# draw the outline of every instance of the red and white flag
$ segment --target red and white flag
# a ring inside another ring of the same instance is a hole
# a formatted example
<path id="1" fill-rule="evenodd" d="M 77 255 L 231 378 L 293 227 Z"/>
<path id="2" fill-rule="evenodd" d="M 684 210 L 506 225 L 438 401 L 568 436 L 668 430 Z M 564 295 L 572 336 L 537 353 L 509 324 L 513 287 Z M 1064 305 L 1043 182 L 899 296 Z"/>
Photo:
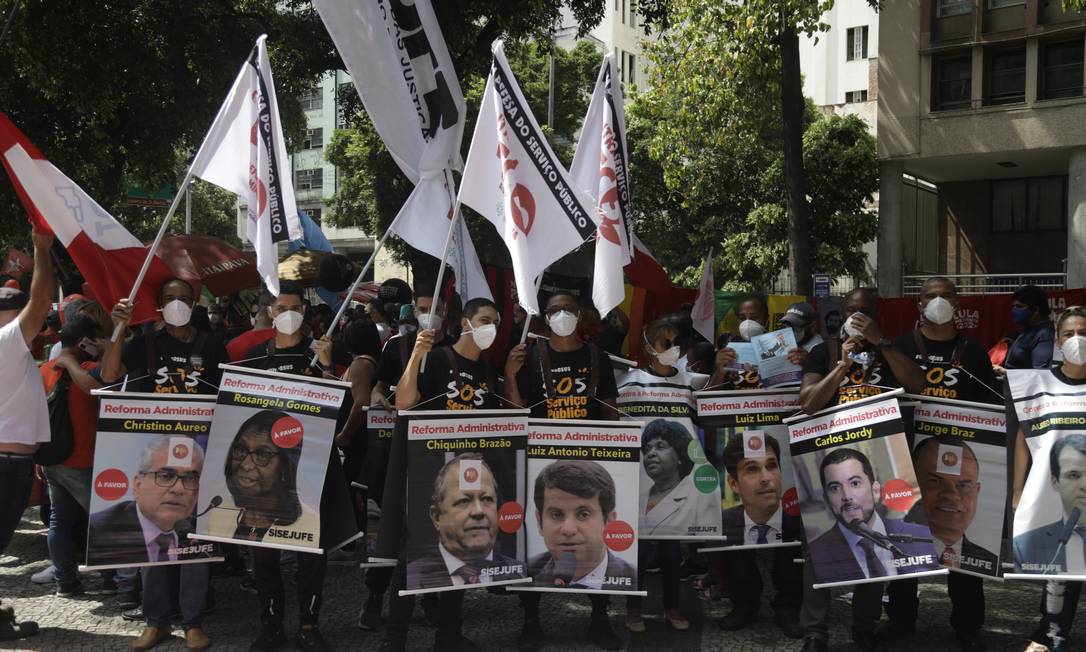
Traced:
<path id="1" fill-rule="evenodd" d="M 460 202 L 473 208 L 491 222 L 503 237 L 512 258 L 520 304 L 532 314 L 539 314 L 534 281 L 548 266 L 580 245 L 596 231 L 591 198 L 578 188 L 550 147 L 514 78 L 500 42 L 495 45 L 492 66 L 485 89 L 459 193 Z"/>
<path id="2" fill-rule="evenodd" d="M 33 258 L 21 250 L 14 247 L 10 247 L 8 255 L 0 269 L 0 274 L 18 277 L 32 270 L 33 263 Z"/>
<path id="3" fill-rule="evenodd" d="M 584 122 L 570 172 L 576 184 L 594 200 L 598 228 L 596 237 L 592 296 L 594 305 L 604 316 L 623 301 L 625 294 L 623 268 L 633 260 L 630 232 L 630 196 L 625 123 L 622 92 L 617 80 L 613 53 L 608 53 L 604 59 Z"/>
<path id="4" fill-rule="evenodd" d="M 710 342 L 715 343 L 716 320 L 715 315 L 715 288 L 713 270 L 713 254 L 711 249 L 704 265 L 696 299 L 691 314 L 694 329 Z"/>
<path id="5" fill-rule="evenodd" d="M 109 309 L 120 299 L 128 296 L 148 252 L 147 248 L 75 183 L 49 162 L 4 114 L 0 112 L 0 152 L 3 158 L 3 164 L 32 223 L 38 229 L 51 231 L 65 248 L 101 304 Z M 139 290 L 133 310 L 133 324 L 157 319 L 157 293 L 162 284 L 174 276 L 161 260 L 155 257 Z"/>
<path id="6" fill-rule="evenodd" d="M 246 236 L 255 248 L 258 270 L 267 288 L 275 295 L 279 293 L 277 243 L 302 238 L 302 228 L 297 212 L 290 162 L 287 155 L 266 44 L 266 35 L 262 35 L 242 68 L 193 161 L 191 168 L 193 175 L 237 194 L 247 203 Z"/>
<path id="7" fill-rule="evenodd" d="M 625 269 L 626 274 L 629 278 L 632 285 L 652 292 L 661 293 L 669 292 L 673 286 L 667 273 L 636 234 L 630 231 L 633 260 Z"/>

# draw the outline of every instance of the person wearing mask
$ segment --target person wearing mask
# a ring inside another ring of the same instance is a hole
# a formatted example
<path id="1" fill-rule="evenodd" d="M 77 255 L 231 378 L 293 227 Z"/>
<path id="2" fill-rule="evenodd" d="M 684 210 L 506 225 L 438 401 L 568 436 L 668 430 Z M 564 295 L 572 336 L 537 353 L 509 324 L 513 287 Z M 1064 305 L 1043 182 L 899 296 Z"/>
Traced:
<path id="1" fill-rule="evenodd" d="M 914 359 L 925 372 L 924 395 L 981 403 L 1000 403 L 1003 396 L 995 389 L 997 382 L 993 368 L 983 347 L 958 331 L 953 318 L 958 306 L 958 295 L 955 283 L 944 277 L 930 277 L 921 287 L 918 305 L 921 312 L 921 327 L 914 331 L 904 334 L 895 340 L 895 347 Z M 983 652 L 987 647 L 982 635 L 985 607 L 982 579 L 976 576 L 951 572 L 947 577 L 948 590 L 952 605 L 951 620 L 960 647 L 967 652 Z M 889 583 L 887 590 L 889 601 L 886 610 L 889 620 L 878 628 L 876 634 L 880 641 L 889 642 L 911 634 L 915 629 L 919 606 L 917 578 L 909 578 Z"/>
<path id="2" fill-rule="evenodd" d="M 1083 582 L 1049 580 L 1045 582 L 1040 601 L 1040 621 L 1030 637 L 1031 643 L 1025 652 L 1069 652 L 1072 648 L 1068 641 L 1075 618 Z M 1079 464 L 1066 476 L 1060 473 L 1060 466 L 1073 460 L 1080 461 L 1086 458 L 1073 447 L 1065 447 L 1068 457 L 1061 458 L 1062 451 L 1056 450 L 1055 460 L 1034 460 L 1027 444 L 1023 426 L 1018 426 L 1013 453 L 1011 512 L 1018 509 L 1028 474 L 1033 463 L 1048 464 L 1052 485 L 1064 502 L 1064 513 L 1070 511 L 1069 498 L 1080 499 L 1083 474 L 1078 472 L 1085 465 Z M 1063 355 L 1063 361 L 1059 366 L 1034 373 L 1051 374 L 1065 389 L 1066 393 L 1079 393 L 1086 384 L 1086 309 L 1076 306 L 1061 312 L 1056 323 L 1056 345 Z M 1014 546 L 1020 550 L 1040 533 L 1032 531 L 1014 538 Z M 1008 425 L 1013 427 L 1013 422 L 1009 418 Z M 1048 544 L 1054 537 L 1048 536 Z M 1074 434 L 1063 437 L 1075 438 Z"/>
<path id="3" fill-rule="evenodd" d="M 69 457 L 57 464 L 43 467 L 47 479 L 51 506 L 47 540 L 57 595 L 64 597 L 81 593 L 82 588 L 78 572 L 74 540 L 83 513 L 89 512 L 98 403 L 89 393 L 102 385 L 89 374 L 97 367 L 97 361 L 105 345 L 99 325 L 87 315 L 78 315 L 63 327 L 60 340 L 61 352 L 57 358 L 42 365 L 40 370 L 47 396 L 67 375 L 68 388 L 66 397 L 74 447 Z"/>
<path id="4" fill-rule="evenodd" d="M 1016 290 L 1012 296 L 1012 320 L 1023 328 L 1022 332 L 1010 346 L 1004 364 L 995 368 L 998 375 L 1003 375 L 1006 369 L 1043 369 L 1051 364 L 1055 337 L 1051 320 L 1047 296 L 1041 288 L 1028 284 Z"/>
<path id="5" fill-rule="evenodd" d="M 832 338 L 816 346 L 805 359 L 800 395 L 801 407 L 809 415 L 824 408 L 880 394 L 889 389 L 903 387 L 909 393 L 919 394 L 925 386 L 924 373 L 914 360 L 883 335 L 878 325 L 878 295 L 872 288 L 857 288 L 846 295 L 842 302 L 844 342 Z M 825 652 L 828 648 L 828 632 L 830 589 L 812 589 L 815 579 L 810 554 L 805 543 L 804 592 L 800 616 L 805 638 L 803 652 Z M 852 601 L 852 638 L 863 651 L 874 650 L 879 644 L 875 632 L 882 610 L 883 583 L 856 584 Z"/>
<path id="6" fill-rule="evenodd" d="M 512 349 L 505 364 L 505 398 L 518 407 L 530 407 L 534 418 L 567 419 L 598 419 L 617 420 L 620 415 L 616 408 L 617 389 L 607 354 L 594 345 L 584 343 L 575 335 L 582 312 L 575 297 L 565 293 L 553 294 L 546 302 L 544 311 L 550 339 L 539 339 L 530 349 L 523 343 Z M 546 639 L 538 618 L 542 593 L 521 592 L 519 596 L 524 612 L 524 624 L 517 641 L 518 649 L 529 651 L 541 649 Z M 610 623 L 607 612 L 609 600 L 608 595 L 591 595 L 592 612 L 588 635 L 589 640 L 603 649 L 616 650 L 622 646 Z"/>
<path id="7" fill-rule="evenodd" d="M 739 304 L 737 315 L 741 321 L 738 328 L 742 341 L 748 342 L 753 338 L 766 333 L 769 320 L 769 312 L 767 302 L 762 297 L 750 297 Z M 728 377 L 733 389 L 756 389 L 762 387 L 762 382 L 757 369 L 747 367 L 744 371 L 732 372 Z M 801 344 L 788 352 L 787 357 L 791 363 L 802 366 L 810 349 Z M 737 357 L 733 349 L 723 348 L 731 352 L 728 365 L 734 365 Z M 794 308 L 802 316 L 802 312 L 797 306 L 808 304 L 791 304 L 790 309 Z M 786 313 L 785 317 L 795 319 L 798 315 Z M 793 327 L 789 321 L 787 327 Z M 797 344 L 801 340 L 797 336 Z"/>
<path id="8" fill-rule="evenodd" d="M 307 307 L 302 288 L 293 282 L 280 280 L 280 293 L 267 309 L 276 335 L 265 343 L 254 347 L 244 354 L 244 366 L 304 377 L 319 377 L 334 379 L 331 341 L 327 337 L 317 341 L 301 332 Z M 257 588 L 261 612 L 261 631 L 249 648 L 254 652 L 277 650 L 288 642 L 283 627 L 285 594 L 280 562 L 281 551 L 275 548 L 253 547 L 251 551 L 255 584 Z M 295 645 L 302 650 L 321 651 L 332 650 L 318 627 L 324 579 L 327 567 L 327 554 L 298 552 L 295 582 L 299 608 L 299 629 Z M 328 465 L 339 464 L 339 456 L 332 448 Z M 321 524 L 328 523 L 332 515 L 321 513 Z M 327 472 L 326 484 L 339 474 Z"/>
<path id="9" fill-rule="evenodd" d="M 814 347 L 824 341 L 818 331 L 818 317 L 816 312 L 810 304 L 805 302 L 797 302 L 789 305 L 785 313 L 779 320 L 779 326 L 783 328 L 792 328 L 797 344 L 805 353 L 809 353 Z M 802 365 L 803 359 L 795 363 Z M 806 355 L 796 356 L 805 359 Z"/>
<path id="10" fill-rule="evenodd" d="M 40 331 L 55 295 L 52 260 L 50 252 L 54 239 L 53 233 L 34 230 L 32 237 L 34 245 L 34 267 L 29 296 L 19 289 L 0 287 L 0 360 L 0 385 L 6 389 L 0 397 L 0 497 L 0 555 L 6 549 L 27 505 L 34 482 L 34 454 L 41 443 L 50 441 L 49 416 L 45 394 L 41 389 L 41 376 L 29 347 Z M 13 614 L 0 627 L 0 638 L 17 638 L 24 634 L 12 626 Z"/>
<path id="11" fill-rule="evenodd" d="M 230 362 L 234 363 L 242 361 L 246 353 L 253 348 L 265 343 L 275 337 L 276 330 L 273 325 L 269 309 L 275 298 L 270 292 L 263 290 L 260 295 L 257 304 L 252 308 L 255 312 L 251 317 L 252 328 L 229 341 L 226 346 Z"/>
<path id="12" fill-rule="evenodd" d="M 423 409 L 464 410 L 500 408 L 494 369 L 481 356 L 496 340 L 499 317 L 494 301 L 484 298 L 474 298 L 465 304 L 459 324 L 461 335 L 451 346 L 433 348 L 438 332 L 435 327 L 420 330 L 402 376 L 396 383 L 396 410 Z M 438 619 L 434 650 L 475 650 L 475 645 L 461 633 L 464 591 L 448 591 L 439 593 Z M 387 637 L 382 650 L 401 651 L 405 649 L 409 620 L 414 607 L 414 595 L 399 596 L 398 592 L 406 587 L 406 558 L 401 555 L 393 574 Z M 390 473 L 406 476 L 406 469 L 391 469 Z"/>
<path id="13" fill-rule="evenodd" d="M 367 315 L 377 328 L 382 343 L 386 341 L 391 336 L 393 332 L 390 324 L 391 320 L 390 316 L 386 314 L 385 305 L 379 298 L 374 298 L 367 302 L 365 310 Z"/>

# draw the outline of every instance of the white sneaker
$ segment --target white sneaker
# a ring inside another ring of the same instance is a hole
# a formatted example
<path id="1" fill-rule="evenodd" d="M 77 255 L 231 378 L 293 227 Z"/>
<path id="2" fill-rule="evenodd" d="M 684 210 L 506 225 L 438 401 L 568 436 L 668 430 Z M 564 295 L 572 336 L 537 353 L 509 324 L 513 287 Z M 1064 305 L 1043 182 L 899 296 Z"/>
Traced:
<path id="1" fill-rule="evenodd" d="M 36 573 L 31 576 L 31 582 L 35 584 L 46 585 L 50 585 L 55 583 L 55 566 L 51 565 L 46 568 Z"/>

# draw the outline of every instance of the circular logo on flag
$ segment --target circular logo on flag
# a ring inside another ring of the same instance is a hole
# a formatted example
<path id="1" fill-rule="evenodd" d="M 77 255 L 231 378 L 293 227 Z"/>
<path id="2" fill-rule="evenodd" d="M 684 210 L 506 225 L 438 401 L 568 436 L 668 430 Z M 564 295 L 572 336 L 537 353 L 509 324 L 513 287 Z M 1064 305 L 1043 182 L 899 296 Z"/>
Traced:
<path id="1" fill-rule="evenodd" d="M 479 473 L 477 467 L 465 467 L 463 474 L 463 478 L 466 484 L 475 484 L 479 479 Z"/>
<path id="2" fill-rule="evenodd" d="M 172 458 L 179 459 L 183 460 L 188 458 L 189 452 L 189 447 L 185 444 L 180 443 L 175 445 L 172 449 Z"/>
<path id="3" fill-rule="evenodd" d="M 719 478 L 716 470 L 712 465 L 706 464 L 696 468 L 694 475 L 694 483 L 697 490 L 702 493 L 707 494 L 713 493 L 719 485 Z"/>
<path id="4" fill-rule="evenodd" d="M 270 435 L 273 443 L 280 448 L 292 448 L 298 445 L 302 440 L 304 432 L 301 422 L 297 419 L 291 416 L 284 416 L 277 420 L 272 426 Z"/>
<path id="5" fill-rule="evenodd" d="M 501 531 L 508 534 L 512 534 L 516 532 L 521 528 L 524 518 L 524 509 L 520 504 L 514 501 L 509 501 L 500 506 L 498 513 L 498 526 Z"/>
<path id="6" fill-rule="evenodd" d="M 95 492 L 102 500 L 111 501 L 117 500 L 121 498 L 127 493 L 129 484 L 128 477 L 122 470 L 115 468 L 108 468 L 99 473 L 94 482 L 94 488 Z"/>
<path id="7" fill-rule="evenodd" d="M 781 502 L 782 508 L 787 515 L 792 516 L 799 516 L 800 513 L 798 495 L 795 487 L 789 489 L 782 495 Z"/>
<path id="8" fill-rule="evenodd" d="M 912 507 L 914 500 L 914 493 L 912 487 L 905 481 L 901 479 L 896 478 L 886 481 L 882 488 L 882 501 L 887 508 L 893 511 L 904 512 Z"/>
<path id="9" fill-rule="evenodd" d="M 696 464 L 706 463 L 707 459 L 700 443 L 697 439 L 693 439 L 689 444 L 687 450 L 688 457 Z"/>
<path id="10" fill-rule="evenodd" d="M 951 451 L 945 451 L 942 457 L 942 464 L 947 467 L 955 467 L 958 462 L 958 458 L 957 454 Z"/>
<path id="11" fill-rule="evenodd" d="M 627 522 L 619 520 L 610 521 L 605 527 L 604 532 L 604 541 L 606 546 L 611 550 L 618 552 L 624 551 L 630 548 L 633 544 L 635 540 L 634 530 Z"/>

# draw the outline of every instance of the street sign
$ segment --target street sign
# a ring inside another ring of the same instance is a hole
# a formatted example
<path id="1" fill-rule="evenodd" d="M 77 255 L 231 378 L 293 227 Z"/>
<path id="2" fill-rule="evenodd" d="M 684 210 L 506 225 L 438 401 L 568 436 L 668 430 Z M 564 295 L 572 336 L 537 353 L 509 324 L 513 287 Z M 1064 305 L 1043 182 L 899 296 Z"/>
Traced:
<path id="1" fill-rule="evenodd" d="M 127 189 L 126 198 L 126 204 L 132 206 L 161 207 L 168 207 L 171 203 L 173 199 L 174 188 L 169 186 L 156 190 L 152 190 L 138 186 L 131 186 Z"/>
<path id="2" fill-rule="evenodd" d="M 815 298 L 825 298 L 830 296 L 831 288 L 831 277 L 827 274 L 814 274 L 813 278 L 814 294 Z"/>

